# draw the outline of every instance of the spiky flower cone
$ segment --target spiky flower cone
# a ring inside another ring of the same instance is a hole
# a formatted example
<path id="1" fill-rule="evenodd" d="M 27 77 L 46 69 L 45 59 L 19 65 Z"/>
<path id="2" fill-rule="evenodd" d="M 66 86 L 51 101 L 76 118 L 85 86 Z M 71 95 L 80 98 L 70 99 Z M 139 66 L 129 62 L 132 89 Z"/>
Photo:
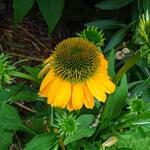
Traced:
<path id="1" fill-rule="evenodd" d="M 54 52 L 46 61 L 45 63 L 50 65 L 47 70 L 49 69 L 48 73 L 43 80 L 40 88 L 39 95 L 48 98 L 48 103 L 52 106 L 63 108 L 67 107 L 69 111 L 81 109 L 84 104 L 88 108 L 92 109 L 94 105 L 94 96 L 101 102 L 105 102 L 106 98 L 106 93 L 110 94 L 115 91 L 115 86 L 110 79 L 107 72 L 108 63 L 107 62 L 103 55 L 97 48 L 93 43 L 81 38 L 69 38 L 64 40 L 55 47 Z"/>

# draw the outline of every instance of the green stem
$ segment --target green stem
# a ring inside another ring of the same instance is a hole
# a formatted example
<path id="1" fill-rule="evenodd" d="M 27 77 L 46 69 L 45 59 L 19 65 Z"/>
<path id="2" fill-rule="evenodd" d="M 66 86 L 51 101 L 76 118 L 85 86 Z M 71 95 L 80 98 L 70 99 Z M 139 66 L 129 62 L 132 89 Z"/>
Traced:
<path id="1" fill-rule="evenodd" d="M 134 65 L 139 61 L 141 57 L 140 56 L 140 51 L 137 52 L 137 53 L 128 59 L 127 63 L 124 64 L 117 73 L 115 77 L 115 83 L 117 84 L 125 73 Z"/>
<path id="2" fill-rule="evenodd" d="M 51 114 L 50 118 L 51 126 L 53 126 L 54 120 L 54 109 L 55 108 L 51 107 L 51 112 L 50 116 Z"/>

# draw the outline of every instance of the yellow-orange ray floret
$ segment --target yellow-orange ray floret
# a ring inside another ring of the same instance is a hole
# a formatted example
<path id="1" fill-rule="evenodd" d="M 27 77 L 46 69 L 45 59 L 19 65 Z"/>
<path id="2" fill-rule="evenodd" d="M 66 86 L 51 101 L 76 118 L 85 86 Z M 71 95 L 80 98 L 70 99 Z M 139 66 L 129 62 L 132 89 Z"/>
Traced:
<path id="1" fill-rule="evenodd" d="M 81 109 L 82 105 L 83 107 L 84 97 L 84 84 L 82 83 L 76 83 L 78 84 L 74 84 L 72 90 L 72 107 L 75 109 Z"/>
<path id="2" fill-rule="evenodd" d="M 89 90 L 86 84 L 84 87 L 84 92 L 85 96 L 84 103 L 85 107 L 88 107 L 86 108 L 92 109 L 94 106 L 94 97 Z"/>

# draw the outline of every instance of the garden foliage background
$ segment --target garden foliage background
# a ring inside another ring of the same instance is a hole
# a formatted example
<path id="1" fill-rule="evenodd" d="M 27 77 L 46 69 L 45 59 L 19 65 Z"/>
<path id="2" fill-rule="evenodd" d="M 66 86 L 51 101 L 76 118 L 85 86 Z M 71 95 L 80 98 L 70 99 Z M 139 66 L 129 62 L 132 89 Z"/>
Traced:
<path id="1" fill-rule="evenodd" d="M 58 149 L 67 150 L 102 150 L 106 149 L 111 150 L 149 150 L 150 136 L 150 65 L 150 17 L 150 0 L 44 0 L 3 0 L 0 4 L 0 99 L 0 150 L 60 150 Z M 38 93 L 42 78 L 38 78 L 38 74 L 43 67 L 43 61 L 50 56 L 55 46 L 64 39 L 70 37 L 79 37 L 93 42 L 98 49 L 104 54 L 108 61 L 108 72 L 112 80 L 116 86 L 115 92 L 107 97 L 106 103 L 100 103 L 95 99 L 95 105 L 93 109 L 88 109 L 84 107 L 76 111 L 70 112 L 65 109 L 54 108 L 47 104 L 46 99 L 38 96 Z"/>

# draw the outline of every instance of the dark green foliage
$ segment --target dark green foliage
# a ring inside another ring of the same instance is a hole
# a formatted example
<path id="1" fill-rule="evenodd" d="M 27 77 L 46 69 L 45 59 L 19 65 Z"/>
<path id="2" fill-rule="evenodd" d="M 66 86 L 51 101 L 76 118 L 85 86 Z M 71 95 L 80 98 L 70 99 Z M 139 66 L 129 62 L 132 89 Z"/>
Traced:
<path id="1" fill-rule="evenodd" d="M 80 150 L 145 150 L 149 150 L 150 136 L 150 68 L 149 64 L 150 60 L 150 24 L 148 15 L 150 14 L 150 0 L 102 0 L 100 1 L 92 0 L 20 0 L 13 0 L 14 16 L 14 25 L 22 22 L 23 18 L 27 16 L 30 10 L 32 12 L 34 7 L 39 10 L 47 24 L 49 33 L 51 35 L 60 19 L 60 26 L 73 24 L 73 30 L 68 25 L 65 29 L 71 30 L 70 36 L 75 35 L 74 30 L 78 30 L 78 37 L 91 41 L 95 45 L 96 49 L 95 55 L 91 54 L 92 49 L 83 49 L 80 47 L 71 47 L 69 53 L 64 55 L 62 47 L 58 48 L 60 53 L 54 55 L 58 58 L 58 62 L 53 62 L 57 71 L 60 66 L 70 65 L 70 70 L 63 71 L 62 69 L 59 73 L 64 75 L 68 74 L 70 81 L 74 80 L 70 74 L 75 74 L 75 79 L 77 75 L 74 72 L 74 66 L 78 66 L 79 74 L 84 77 L 91 76 L 88 71 L 97 67 L 98 63 L 93 63 L 93 61 L 97 62 L 97 52 L 103 52 L 108 62 L 108 72 L 112 80 L 116 85 L 116 89 L 114 93 L 110 95 L 107 94 L 107 99 L 105 103 L 101 103 L 95 99 L 96 106 L 91 110 L 84 108 L 77 111 L 69 112 L 65 109 L 54 108 L 47 104 L 45 98 L 38 96 L 41 79 L 37 78 L 41 68 L 36 66 L 32 67 L 27 65 L 21 65 L 16 69 L 16 67 L 12 67 L 10 62 L 3 63 L 9 58 L 4 58 L 4 54 L 0 55 L 1 60 L 0 69 L 0 119 L 0 150 L 8 150 L 11 144 L 15 144 L 19 150 Z M 85 53 L 87 51 L 86 56 L 83 64 L 81 60 L 81 52 Z M 14 84 L 10 86 L 11 80 L 8 75 L 15 77 Z M 118 52 L 124 56 L 120 60 L 117 57 Z M 80 29 L 83 24 L 88 28 Z M 63 54 L 64 56 L 63 61 L 59 56 Z M 76 23 L 79 23 L 79 27 L 76 28 Z M 5 81 L 7 86 L 4 86 L 3 81 Z M 117 141 L 112 141 L 114 136 Z M 68 48 L 64 49 L 68 52 Z"/>
<path id="2" fill-rule="evenodd" d="M 39 8 L 44 18 L 48 25 L 48 30 L 49 34 L 51 33 L 59 20 L 61 16 L 63 7 L 64 5 L 64 1 L 62 0 L 54 0 L 56 1 L 50 0 L 45 0 L 47 1 L 39 0 L 13 0 L 14 14 L 14 23 L 16 24 L 21 22 L 24 17 L 32 7 L 35 2 L 37 2 L 39 6 Z"/>

